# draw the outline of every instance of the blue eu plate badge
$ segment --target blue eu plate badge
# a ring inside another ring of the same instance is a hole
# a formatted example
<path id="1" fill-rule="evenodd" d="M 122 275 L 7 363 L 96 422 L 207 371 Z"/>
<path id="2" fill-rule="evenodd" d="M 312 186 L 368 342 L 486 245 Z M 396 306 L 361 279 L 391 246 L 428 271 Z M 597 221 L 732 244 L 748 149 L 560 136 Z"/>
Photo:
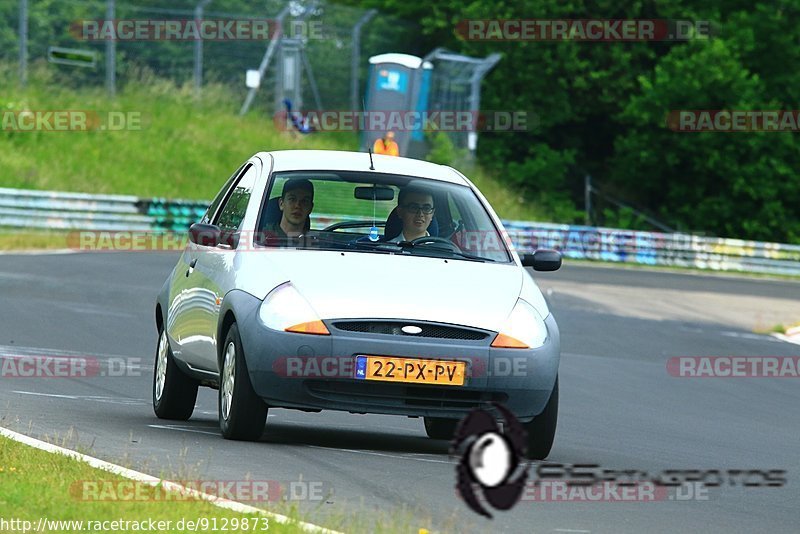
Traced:
<path id="1" fill-rule="evenodd" d="M 366 379 L 367 360 L 365 356 L 358 356 L 356 359 L 356 369 L 355 378 L 360 379 Z"/>

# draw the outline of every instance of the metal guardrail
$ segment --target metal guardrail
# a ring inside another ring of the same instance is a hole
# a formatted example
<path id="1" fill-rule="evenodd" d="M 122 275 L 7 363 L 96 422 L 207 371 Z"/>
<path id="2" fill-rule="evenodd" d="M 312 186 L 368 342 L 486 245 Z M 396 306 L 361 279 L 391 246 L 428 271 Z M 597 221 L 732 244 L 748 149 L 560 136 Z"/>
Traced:
<path id="1" fill-rule="evenodd" d="M 794 245 L 723 238 L 697 236 L 689 234 L 648 232 L 597 227 L 565 225 L 517 221 L 503 221 L 517 250 L 528 253 L 538 248 L 551 248 L 559 250 L 568 258 L 667 266 L 688 267 L 703 269 L 777 274 L 800 275 L 800 245 Z"/>
<path id="2" fill-rule="evenodd" d="M 688 234 L 647 232 L 596 227 L 519 221 L 503 221 L 512 242 L 519 252 L 531 252 L 539 247 L 560 250 L 567 258 L 730 271 L 800 275 L 800 245 L 795 245 L 698 236 Z M 164 199 L 117 195 L 99 195 L 0 188 L 0 227 L 37 228 L 63 230 L 94 230 L 162 232 L 183 232 L 205 213 L 208 202 Z M 323 215 L 314 215 L 315 220 L 329 220 Z"/>
<path id="3" fill-rule="evenodd" d="M 155 198 L 145 199 L 133 196 L 117 195 L 93 195 L 87 194 L 0 188 L 0 227 L 37 228 L 63 230 L 108 230 L 183 231 L 205 213 L 208 203 L 197 201 L 171 200 Z"/>

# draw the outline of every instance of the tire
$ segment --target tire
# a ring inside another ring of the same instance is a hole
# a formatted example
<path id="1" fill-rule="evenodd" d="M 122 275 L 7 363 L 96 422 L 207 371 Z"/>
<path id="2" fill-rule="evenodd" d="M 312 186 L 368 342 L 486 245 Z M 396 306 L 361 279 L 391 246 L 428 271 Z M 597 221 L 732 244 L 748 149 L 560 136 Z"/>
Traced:
<path id="1" fill-rule="evenodd" d="M 218 404 L 220 428 L 224 438 L 234 440 L 254 441 L 259 439 L 263 433 L 268 411 L 267 405 L 258 397 L 253 389 L 248 372 L 237 325 L 234 323 L 229 329 L 223 346 L 222 363 L 220 370 Z"/>
<path id="2" fill-rule="evenodd" d="M 550 453 L 554 440 L 557 425 L 558 411 L 559 387 L 559 382 L 557 377 L 549 399 L 543 411 L 530 422 L 523 425 L 528 433 L 528 443 L 527 458 L 534 460 L 544 460 Z"/>
<path id="3" fill-rule="evenodd" d="M 452 419 L 429 417 L 424 417 L 424 424 L 428 437 L 432 439 L 449 440 L 453 438 L 457 426 L 459 422 L 457 419 Z"/>
<path id="4" fill-rule="evenodd" d="M 162 328 L 159 333 L 159 340 L 156 350 L 153 377 L 152 399 L 154 411 L 157 417 L 162 419 L 179 420 L 188 420 L 193 412 L 198 390 L 198 382 L 185 374 L 177 367 L 170 347 L 166 331 Z"/>

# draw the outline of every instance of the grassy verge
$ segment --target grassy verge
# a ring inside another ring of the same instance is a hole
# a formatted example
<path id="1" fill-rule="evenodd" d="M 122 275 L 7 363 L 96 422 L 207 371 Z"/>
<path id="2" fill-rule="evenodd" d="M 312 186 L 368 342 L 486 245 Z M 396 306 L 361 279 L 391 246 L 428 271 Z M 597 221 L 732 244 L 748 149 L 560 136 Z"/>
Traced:
<path id="1" fill-rule="evenodd" d="M 0 231 L 0 251 L 35 250 L 45 250 L 64 249 L 68 248 L 67 234 L 60 232 L 36 231 L 16 231 L 10 229 L 8 230 Z"/>
<path id="2" fill-rule="evenodd" d="M 51 532 L 126 531 L 138 530 L 130 524 L 117 523 L 117 528 L 87 528 L 89 521 L 169 521 L 170 528 L 158 529 L 162 532 L 191 532 L 185 523 L 205 518 L 210 521 L 216 520 L 218 525 L 227 524 L 229 532 L 262 532 L 268 524 L 268 532 L 304 532 L 297 524 L 283 524 L 259 514 L 241 514 L 219 508 L 208 502 L 183 495 L 153 490 L 146 486 L 92 467 L 66 456 L 36 449 L 0 436 L 0 517 L 7 521 L 12 520 L 28 521 L 36 526 L 41 517 L 51 521 L 46 530 Z M 121 497 L 137 495 L 132 491 L 138 491 L 140 496 L 127 501 Z M 84 521 L 84 526 L 62 523 L 70 521 Z M 0 529 L 22 530 L 12 526 L 0 524 Z M 179 528 L 182 519 L 184 528 Z M 106 490 L 96 490 L 97 486 Z"/>
<path id="3" fill-rule="evenodd" d="M 16 65 L 0 64 L 0 111 L 45 110 L 71 110 L 136 113 L 141 119 L 141 130 L 73 132 L 17 132 L 0 130 L 1 187 L 133 195 L 148 197 L 211 199 L 239 164 L 258 151 L 288 149 L 319 149 L 358 150 L 358 136 L 351 132 L 325 132 L 297 138 L 276 128 L 271 118 L 262 112 L 254 111 L 242 117 L 237 114 L 245 93 L 216 85 L 206 85 L 200 98 L 194 97 L 192 85 L 178 86 L 161 79 L 144 77 L 141 81 L 127 84 L 114 100 L 109 99 L 101 86 L 75 90 L 54 82 L 45 66 L 39 65 L 32 69 L 28 87 L 23 91 L 16 83 Z M 534 206 L 521 202 L 517 196 L 479 167 L 466 173 L 482 190 L 501 217 L 528 220 L 541 219 L 541 214 Z"/>
<path id="4" fill-rule="evenodd" d="M 90 466 L 85 463 L 61 454 L 46 452 L 0 435 L 0 521 L 18 520 L 16 524 L 0 523 L 0 531 L 22 531 L 35 532 L 40 520 L 46 521 L 42 532 L 127 532 L 148 530 L 132 523 L 147 524 L 163 522 L 156 531 L 166 533 L 212 531 L 215 524 L 218 531 L 235 532 L 266 532 L 293 533 L 306 532 L 295 522 L 304 521 L 342 532 L 370 532 L 390 534 L 413 532 L 427 532 L 433 520 L 429 513 L 400 506 L 392 510 L 363 509 L 357 514 L 341 506 L 335 508 L 323 502 L 306 514 L 299 511 L 297 502 L 278 498 L 274 500 L 272 490 L 260 494 L 270 496 L 269 503 L 249 501 L 247 497 L 236 499 L 258 507 L 266 506 L 270 511 L 287 517 L 294 522 L 283 523 L 263 514 L 238 513 L 223 509 L 197 497 L 134 481 Z M 183 481 L 189 487 L 199 487 L 199 481 L 214 484 L 213 480 L 202 480 L 191 467 L 181 476 L 159 475 L 165 479 Z M 457 531 L 458 516 L 444 519 L 441 532 Z M 237 486 L 242 493 L 259 494 L 258 485 Z M 68 436 L 56 441 L 63 447 L 72 439 Z M 188 521 L 195 521 L 196 529 Z M 116 525 L 104 522 L 118 521 Z"/>

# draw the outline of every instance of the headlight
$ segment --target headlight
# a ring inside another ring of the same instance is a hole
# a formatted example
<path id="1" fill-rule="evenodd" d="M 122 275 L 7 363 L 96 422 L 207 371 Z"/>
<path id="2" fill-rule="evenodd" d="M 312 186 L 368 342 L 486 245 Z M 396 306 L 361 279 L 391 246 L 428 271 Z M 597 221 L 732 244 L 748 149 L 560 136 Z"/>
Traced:
<path id="1" fill-rule="evenodd" d="M 329 331 L 308 302 L 300 294 L 290 282 L 286 282 L 269 293 L 259 308 L 259 317 L 262 323 L 271 329 L 291 332 L 321 335 L 330 335 Z"/>
<path id="2" fill-rule="evenodd" d="M 543 345 L 547 339 L 547 329 L 544 321 L 532 305 L 520 298 L 498 334 L 490 346 L 500 348 L 537 348 Z"/>

